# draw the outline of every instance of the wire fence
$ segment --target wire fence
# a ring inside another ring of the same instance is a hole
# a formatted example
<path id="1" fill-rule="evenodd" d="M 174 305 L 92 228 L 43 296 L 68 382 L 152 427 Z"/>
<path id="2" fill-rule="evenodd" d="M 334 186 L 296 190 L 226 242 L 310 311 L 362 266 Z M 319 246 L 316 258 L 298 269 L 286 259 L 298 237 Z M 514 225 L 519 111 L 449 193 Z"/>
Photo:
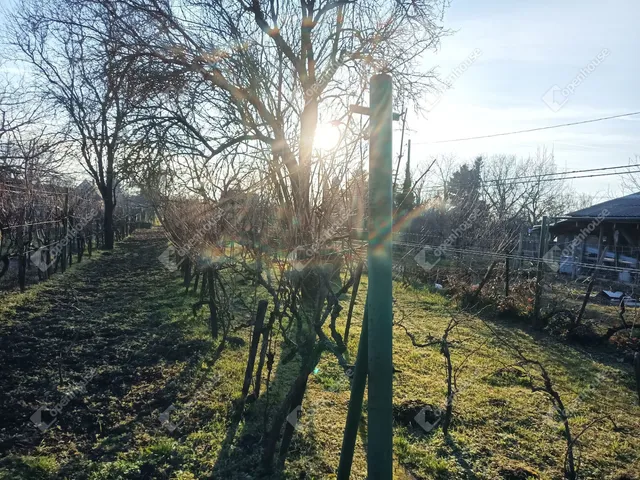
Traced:
<path id="1" fill-rule="evenodd" d="M 104 212 L 100 196 L 92 189 L 81 188 L 73 189 L 56 185 L 26 185 L 18 182 L 10 183 L 0 181 L 0 290 L 11 290 L 17 287 L 23 290 L 29 285 L 45 280 L 58 271 L 64 272 L 67 266 L 72 264 L 75 258 L 79 263 L 86 252 L 90 257 L 94 248 L 99 248 L 106 242 L 103 222 Z M 131 202 L 128 197 L 123 195 L 119 205 L 114 212 L 113 226 L 116 240 L 128 235 L 137 224 L 150 221 L 153 216 L 152 210 L 142 202 Z"/>

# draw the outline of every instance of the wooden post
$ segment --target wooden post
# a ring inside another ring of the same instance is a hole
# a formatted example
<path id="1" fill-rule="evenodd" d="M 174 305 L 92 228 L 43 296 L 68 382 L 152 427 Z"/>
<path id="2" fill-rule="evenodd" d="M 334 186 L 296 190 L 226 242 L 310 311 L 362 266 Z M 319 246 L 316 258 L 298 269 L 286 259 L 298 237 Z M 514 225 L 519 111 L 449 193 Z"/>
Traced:
<path id="1" fill-rule="evenodd" d="M 268 304 L 267 300 L 261 300 L 258 305 L 249 354 L 241 396 L 242 401 L 246 400 L 253 376 L 253 372 L 255 364 L 255 360 L 264 323 L 264 320 Z"/>
<path id="2" fill-rule="evenodd" d="M 217 339 L 219 334 L 219 328 L 218 321 L 217 308 L 215 302 L 215 274 L 212 266 L 208 270 L 208 291 L 209 295 L 210 323 L 211 334 L 213 339 Z"/>
<path id="3" fill-rule="evenodd" d="M 614 266 L 617 268 L 619 265 L 619 254 L 618 247 L 619 235 L 619 231 L 617 230 L 617 226 L 614 222 L 613 229 L 614 251 Z M 617 271 L 616 274 L 618 273 Z"/>
<path id="4" fill-rule="evenodd" d="M 55 236 L 54 234 L 55 242 L 55 246 L 57 247 L 59 243 L 60 237 L 60 227 L 59 223 L 57 223 L 55 229 Z M 53 266 L 52 273 L 57 273 L 60 259 L 60 255 L 58 254 L 53 261 Z M 53 246 L 53 241 L 52 244 Z"/>
<path id="5" fill-rule="evenodd" d="M 83 256 L 85 245 L 84 236 L 83 232 L 78 235 L 77 242 L 77 259 L 78 263 L 81 263 Z"/>
<path id="6" fill-rule="evenodd" d="M 53 267 L 51 264 L 51 256 L 50 247 L 52 239 L 53 238 L 51 234 L 51 228 L 47 229 L 47 234 L 45 238 L 46 251 L 45 252 L 45 260 L 47 267 L 45 274 L 45 279 L 47 279 L 52 275 L 53 271 Z"/>
<path id="7" fill-rule="evenodd" d="M 26 247 L 25 258 L 25 270 L 26 268 L 30 269 L 31 266 L 30 255 L 28 254 L 32 244 L 33 236 L 33 226 L 31 223 L 28 227 L 28 239 Z"/>
<path id="8" fill-rule="evenodd" d="M 588 237 L 582 242 L 582 243 L 580 247 L 580 252 L 578 262 L 580 264 L 584 263 L 584 254 L 586 249 Z M 580 270 L 580 266 L 577 266 L 576 271 L 576 279 Z"/>
<path id="9" fill-rule="evenodd" d="M 540 234 L 537 267 L 534 310 L 534 323 L 537 327 L 541 327 L 540 322 L 541 321 L 540 314 L 543 272 L 543 257 L 546 252 L 547 246 L 548 216 L 543 216 Z"/>
<path id="10" fill-rule="evenodd" d="M 603 237 L 603 225 L 601 222 L 599 231 L 598 248 L 598 256 L 596 260 L 596 265 L 597 265 L 603 261 L 603 250 L 602 252 L 603 246 L 602 247 Z"/>
<path id="11" fill-rule="evenodd" d="M 505 297 L 509 297 L 509 285 L 510 277 L 509 279 L 510 271 L 510 264 L 509 257 L 505 257 Z"/>
<path id="12" fill-rule="evenodd" d="M 25 290 L 26 278 L 26 273 L 25 269 L 26 263 L 25 258 L 24 235 L 24 228 L 25 227 L 21 226 L 18 231 L 17 247 L 18 251 L 18 278 L 20 291 L 22 292 Z"/>
<path id="13" fill-rule="evenodd" d="M 640 266 L 640 248 L 639 248 L 636 253 L 636 264 L 635 268 L 638 269 Z M 636 273 L 635 279 L 635 283 L 637 286 L 640 281 L 640 274 Z"/>
<path id="14" fill-rule="evenodd" d="M 517 257 L 518 255 L 517 264 L 517 268 L 520 269 L 522 268 L 522 256 L 523 252 L 524 232 L 520 229 L 519 236 L 518 246 Z"/>
<path id="15" fill-rule="evenodd" d="M 73 263 L 73 247 L 75 243 L 76 238 L 72 234 L 71 236 L 67 235 L 67 245 L 65 249 L 68 253 L 68 264 L 70 267 Z M 70 216 L 69 224 L 70 228 L 75 228 L 75 220 L 72 220 L 73 216 L 73 212 L 70 212 Z M 68 228 L 67 232 L 70 230 Z"/>
<path id="16" fill-rule="evenodd" d="M 636 384 L 637 394 L 638 392 L 638 400 L 640 405 L 640 352 L 636 352 L 634 355 L 634 368 Z"/>
<path id="17" fill-rule="evenodd" d="M 182 265 L 184 270 L 184 275 L 183 284 L 186 288 L 186 293 L 188 293 L 189 286 L 191 282 L 192 277 L 191 268 L 191 260 L 187 253 L 184 260 Z"/>
<path id="18" fill-rule="evenodd" d="M 352 295 L 348 311 L 346 322 L 344 337 L 344 343 L 348 348 L 348 340 L 351 322 L 353 311 L 355 304 L 358 292 L 364 265 L 361 261 L 356 268 L 354 275 L 354 283 L 352 289 Z"/>
<path id="19" fill-rule="evenodd" d="M 575 326 L 580 325 L 585 310 L 588 303 L 590 299 L 591 293 L 594 285 L 595 277 L 592 277 L 588 285 L 579 313 L 575 321 Z"/>
<path id="20" fill-rule="evenodd" d="M 61 250 L 59 248 L 59 254 L 61 261 L 61 270 L 63 274 L 66 270 L 67 262 L 67 247 L 66 243 L 68 239 L 69 217 L 68 219 L 69 210 L 68 212 L 69 191 L 68 186 L 65 190 L 64 204 L 63 217 L 63 234 L 62 243 L 64 243 Z"/>
<path id="21" fill-rule="evenodd" d="M 125 197 L 124 201 L 125 203 L 125 232 L 124 236 L 128 236 L 130 233 L 130 224 L 129 211 L 129 207 L 128 198 Z"/>

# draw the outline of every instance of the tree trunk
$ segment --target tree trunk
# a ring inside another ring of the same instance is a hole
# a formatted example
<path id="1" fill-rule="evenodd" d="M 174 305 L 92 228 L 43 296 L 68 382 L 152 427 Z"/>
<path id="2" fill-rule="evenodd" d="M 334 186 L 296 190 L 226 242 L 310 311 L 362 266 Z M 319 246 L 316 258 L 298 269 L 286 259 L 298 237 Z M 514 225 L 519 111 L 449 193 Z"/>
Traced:
<path id="1" fill-rule="evenodd" d="M 354 307 L 357 296 L 362 274 L 363 270 L 363 262 L 360 262 L 356 268 L 351 300 L 350 303 L 347 316 L 344 337 L 344 344 L 348 349 L 348 339 Z"/>
<path id="2" fill-rule="evenodd" d="M 184 264 L 184 279 L 183 283 L 186 289 L 186 293 L 188 293 L 192 277 L 191 266 L 191 261 L 188 255 L 185 259 Z"/>
<path id="3" fill-rule="evenodd" d="M 24 242 L 23 237 L 23 232 L 24 231 L 20 230 L 18 240 L 18 253 L 19 251 L 18 260 L 18 278 L 20 291 L 23 292 L 25 291 L 25 287 L 26 273 L 25 269 L 26 263 Z"/>
<path id="4" fill-rule="evenodd" d="M 453 372 L 450 353 L 448 346 L 448 340 L 444 338 L 441 351 L 446 360 L 447 376 L 447 400 L 442 422 L 442 430 L 444 435 L 447 436 L 449 428 L 451 423 L 453 411 L 453 401 L 454 397 L 453 382 Z"/>
<path id="5" fill-rule="evenodd" d="M 480 293 L 483 288 L 489 280 L 494 269 L 498 262 L 498 260 L 494 260 L 490 265 L 487 270 L 485 274 L 478 287 L 472 296 L 472 300 L 475 301 L 479 298 Z"/>
<path id="6" fill-rule="evenodd" d="M 2 266 L 0 269 L 0 277 L 2 277 L 7 271 L 9 267 L 10 261 L 9 256 L 7 255 L 3 255 L 5 256 L 0 257 L 0 261 L 2 262 Z"/>
<path id="7" fill-rule="evenodd" d="M 209 297 L 210 319 L 210 326 L 212 338 L 217 339 L 219 335 L 218 319 L 217 314 L 217 308 L 215 302 L 215 294 L 214 273 L 213 268 L 209 268 L 209 273 L 208 283 L 209 291 Z"/>
<path id="8" fill-rule="evenodd" d="M 637 394 L 638 392 L 638 400 L 640 405 L 640 352 L 636 352 L 634 355 L 634 368 L 636 384 Z"/>
<path id="9" fill-rule="evenodd" d="M 505 257 L 505 297 L 509 297 L 510 283 L 510 264 L 509 257 Z"/>
<path id="10" fill-rule="evenodd" d="M 84 238 L 85 237 L 81 236 L 78 239 L 77 246 L 78 250 L 77 251 L 77 259 L 78 263 L 81 263 L 83 256 L 85 245 Z"/>
<path id="11" fill-rule="evenodd" d="M 258 365 L 255 377 L 254 388 L 254 395 L 257 400 L 260 394 L 262 375 L 262 370 L 263 370 L 267 352 L 269 340 L 269 336 L 272 328 L 275 322 L 277 313 L 275 309 L 271 312 L 269 321 L 266 327 L 267 328 L 263 328 L 262 335 L 262 342 Z"/>
<path id="12" fill-rule="evenodd" d="M 199 280 L 200 274 L 199 270 L 196 268 L 194 276 L 194 287 L 193 291 L 197 296 Z"/>
<path id="13" fill-rule="evenodd" d="M 262 331 L 268 303 L 266 300 L 261 300 L 258 304 L 258 306 L 254 328 L 245 375 L 241 397 L 243 402 L 248 394 L 252 379 L 259 342 Z"/>
<path id="14" fill-rule="evenodd" d="M 113 215 L 115 207 L 112 198 L 111 190 L 105 195 L 103 195 L 104 207 L 104 218 L 103 222 L 104 230 L 104 243 L 103 248 L 106 250 L 112 250 L 114 247 L 114 236 Z"/>

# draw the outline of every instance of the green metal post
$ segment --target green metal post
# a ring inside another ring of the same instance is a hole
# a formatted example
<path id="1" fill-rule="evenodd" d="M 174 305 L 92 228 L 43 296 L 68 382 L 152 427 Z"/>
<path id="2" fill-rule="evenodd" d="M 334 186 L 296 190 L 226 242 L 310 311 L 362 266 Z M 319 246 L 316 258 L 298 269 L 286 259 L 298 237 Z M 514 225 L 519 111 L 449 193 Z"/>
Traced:
<path id="1" fill-rule="evenodd" d="M 368 278 L 368 315 L 369 319 L 368 354 L 369 377 L 368 390 L 368 480 L 392 480 L 393 467 L 392 450 L 393 441 L 392 420 L 392 247 L 391 243 L 392 223 L 392 79 L 387 73 L 372 76 L 370 86 L 370 126 L 369 193 L 370 215 L 369 219 Z"/>
<path id="2" fill-rule="evenodd" d="M 365 308 L 357 355 L 353 377 L 349 404 L 337 476 L 337 480 L 349 480 L 357 435 L 361 414 L 368 367 L 368 308 L 365 302 Z"/>

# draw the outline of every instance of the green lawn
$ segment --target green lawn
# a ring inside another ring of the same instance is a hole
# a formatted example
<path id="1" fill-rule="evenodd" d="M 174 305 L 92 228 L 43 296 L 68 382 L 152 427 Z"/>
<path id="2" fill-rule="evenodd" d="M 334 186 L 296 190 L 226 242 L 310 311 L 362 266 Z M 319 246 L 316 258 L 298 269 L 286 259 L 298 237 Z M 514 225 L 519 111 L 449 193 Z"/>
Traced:
<path id="1" fill-rule="evenodd" d="M 219 357 L 207 331 L 204 310 L 195 317 L 189 308 L 196 297 L 186 297 L 176 274 L 166 271 L 156 259 L 166 244 L 155 232 L 139 232 L 119 245 L 115 252 L 83 264 L 25 294 L 15 294 L 1 310 L 0 333 L 3 340 L 2 390 L 0 478 L 141 479 L 184 479 L 219 478 L 227 480 L 256 478 L 265 408 L 283 395 L 297 371 L 296 360 L 284 365 L 275 359 L 270 392 L 249 406 L 240 424 L 231 422 L 232 401 L 239 396 L 248 352 L 248 330 L 239 331 Z M 450 336 L 454 367 L 467 357 L 466 366 L 459 374 L 452 429 L 446 440 L 439 428 L 428 433 L 399 415 L 394 440 L 397 478 L 492 479 L 561 478 L 565 445 L 561 425 L 550 411 L 551 404 L 543 393 L 532 393 L 526 376 L 513 365 L 518 361 L 503 343 L 504 339 L 546 366 L 570 413 L 574 433 L 604 413 L 612 415 L 620 430 L 600 421 L 580 438 L 580 479 L 614 479 L 618 473 L 640 471 L 640 412 L 631 369 L 608 354 L 584 351 L 546 336 L 536 336 L 507 321 L 490 323 L 503 340 L 498 340 L 483 320 L 468 316 Z M 326 479 L 335 477 L 349 396 L 349 381 L 331 354 L 325 354 L 312 377 L 284 476 L 291 479 Z M 398 411 L 408 411 L 417 405 L 445 406 L 445 362 L 437 346 L 416 349 L 401 328 L 394 329 L 394 405 Z M 441 336 L 455 308 L 442 295 L 397 284 L 395 288 L 396 316 L 421 342 L 428 335 Z M 56 424 L 41 434 L 28 420 L 38 405 L 52 404 L 91 367 L 99 372 L 87 385 L 86 394 L 76 396 L 63 410 Z M 366 408 L 352 471 L 352 479 L 366 479 Z M 348 349 L 355 359 L 366 287 L 366 277 L 356 307 Z M 172 420 L 184 420 L 173 432 L 162 426 L 158 416 L 173 404 Z M 63 386 L 57 384 L 60 367 L 63 372 Z"/>

